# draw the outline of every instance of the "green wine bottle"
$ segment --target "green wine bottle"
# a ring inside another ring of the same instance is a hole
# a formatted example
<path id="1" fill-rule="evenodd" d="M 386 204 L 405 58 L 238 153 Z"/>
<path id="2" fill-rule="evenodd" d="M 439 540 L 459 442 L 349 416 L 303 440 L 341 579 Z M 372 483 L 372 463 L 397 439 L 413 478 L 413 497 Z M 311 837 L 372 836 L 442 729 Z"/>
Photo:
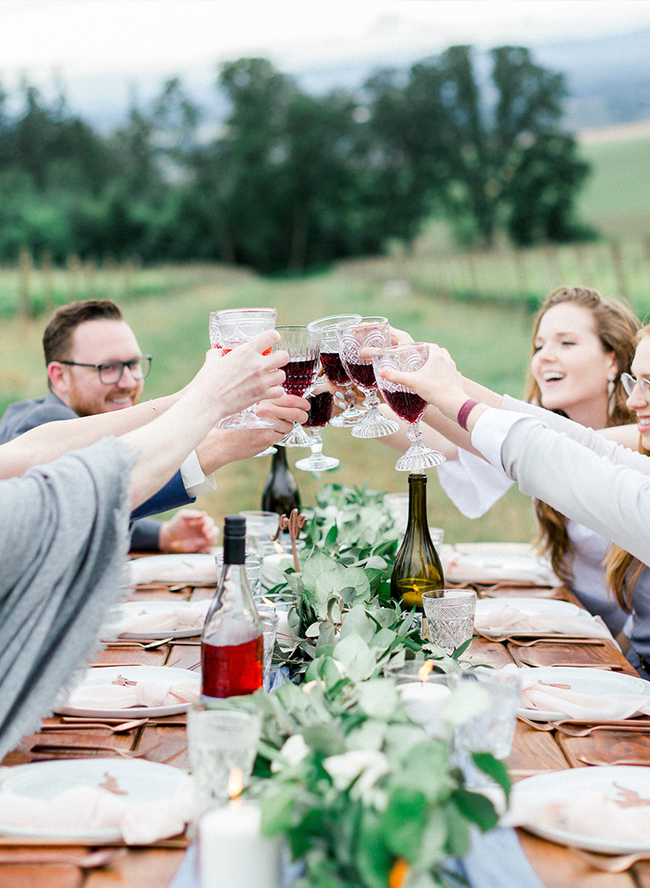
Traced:
<path id="1" fill-rule="evenodd" d="M 300 511 L 301 505 L 299 490 L 297 483 L 288 466 L 285 447 L 277 446 L 277 452 L 273 455 L 271 468 L 264 485 L 261 506 L 262 510 L 290 516 L 294 508 Z"/>
<path id="2" fill-rule="evenodd" d="M 391 578 L 391 597 L 400 602 L 404 609 L 415 607 L 422 611 L 422 592 L 440 590 L 441 594 L 444 587 L 444 574 L 440 559 L 429 533 L 426 500 L 426 489 L 427 477 L 423 474 L 409 474 L 409 510 L 407 527 L 402 544 L 397 554 Z"/>

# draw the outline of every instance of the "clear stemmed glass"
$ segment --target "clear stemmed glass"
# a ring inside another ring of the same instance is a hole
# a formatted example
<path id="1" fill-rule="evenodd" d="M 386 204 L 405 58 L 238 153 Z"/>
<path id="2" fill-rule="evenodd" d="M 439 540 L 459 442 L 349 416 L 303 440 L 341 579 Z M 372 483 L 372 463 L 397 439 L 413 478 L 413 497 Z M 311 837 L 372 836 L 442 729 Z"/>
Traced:
<path id="1" fill-rule="evenodd" d="M 222 348 L 225 354 L 264 331 L 275 328 L 276 310 L 265 308 L 253 308 L 249 309 L 235 309 L 223 310 L 210 313 L 209 329 L 211 346 Z M 249 429 L 274 428 L 275 424 L 257 416 L 254 404 L 243 412 L 226 417 L 218 425 L 220 429 Z"/>
<path id="2" fill-rule="evenodd" d="M 246 519 L 246 530 L 247 544 L 250 539 L 251 545 L 250 552 L 262 555 L 277 551 L 270 543 L 271 538 L 277 533 L 279 522 L 279 515 L 275 512 L 255 510 L 250 510 L 237 513 Z"/>
<path id="3" fill-rule="evenodd" d="M 445 455 L 423 443 L 419 422 L 427 406 L 427 402 L 406 386 L 390 382 L 379 375 L 380 369 L 388 367 L 405 372 L 411 372 L 420 369 L 427 360 L 429 352 L 428 345 L 424 343 L 409 343 L 404 345 L 378 349 L 373 354 L 372 363 L 379 388 L 385 401 L 394 412 L 408 424 L 406 433 L 410 442 L 409 449 L 398 460 L 395 467 L 398 471 L 418 472 L 440 464 L 446 460 Z"/>
<path id="4" fill-rule="evenodd" d="M 310 429 L 313 439 L 311 446 L 311 456 L 300 460 L 295 463 L 296 468 L 307 471 L 318 472 L 331 470 L 337 468 L 341 462 L 336 458 L 325 456 L 323 454 L 322 428 L 331 421 L 333 406 L 333 397 L 330 391 L 323 385 L 316 388 L 312 394 L 308 396 L 310 407 L 308 418 L 304 426 Z"/>
<path id="5" fill-rule="evenodd" d="M 355 396 L 352 383 L 340 359 L 339 350 L 336 333 L 336 329 L 339 324 L 346 322 L 352 323 L 361 321 L 362 316 L 358 314 L 343 314 L 320 318 L 308 324 L 308 328 L 321 331 L 321 365 L 324 373 L 330 383 L 343 389 L 344 396 L 347 406 L 344 412 L 330 419 L 330 425 L 337 427 L 353 426 L 365 413 L 355 406 Z"/>
<path id="6" fill-rule="evenodd" d="M 376 348 L 387 347 L 391 345 L 390 326 L 386 317 L 366 317 L 355 323 L 343 322 L 337 326 L 337 339 L 341 361 L 350 378 L 364 394 L 365 416 L 352 427 L 352 435 L 361 438 L 373 438 L 389 435 L 399 430 L 399 426 L 395 421 L 383 416 L 378 409 L 380 402 L 377 394 L 378 386 L 375 376 L 372 362 L 361 358 L 360 351 L 364 348 L 371 347 Z"/>
<path id="7" fill-rule="evenodd" d="M 312 388 L 317 379 L 320 359 L 320 331 L 310 330 L 305 326 L 281 326 L 276 328 L 281 338 L 274 348 L 287 351 L 290 357 L 288 363 L 283 366 L 286 376 L 283 388 L 289 394 L 304 397 Z M 298 422 L 294 422 L 293 429 L 279 444 L 286 447 L 309 447 L 313 439 Z"/>

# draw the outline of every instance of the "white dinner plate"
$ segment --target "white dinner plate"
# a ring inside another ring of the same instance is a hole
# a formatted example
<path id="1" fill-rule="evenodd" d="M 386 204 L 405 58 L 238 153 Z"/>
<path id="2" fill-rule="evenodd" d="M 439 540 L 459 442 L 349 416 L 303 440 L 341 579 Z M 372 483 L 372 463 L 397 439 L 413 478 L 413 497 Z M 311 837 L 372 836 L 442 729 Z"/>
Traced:
<path id="1" fill-rule="evenodd" d="M 132 681 L 167 681 L 175 683 L 182 683 L 192 680 L 200 685 L 200 677 L 193 671 L 172 667 L 148 666 L 116 666 L 92 668 L 86 672 L 85 677 L 78 687 L 105 685 L 109 685 L 121 675 Z M 60 714 L 87 717 L 118 718 L 139 718 L 164 716 L 178 714 L 188 710 L 190 703 L 180 703 L 173 705 L 152 707 L 140 706 L 116 709 L 81 709 L 66 706 L 65 700 L 55 702 L 54 711 Z"/>
<path id="2" fill-rule="evenodd" d="M 544 615 L 570 616 L 574 617 L 583 614 L 587 617 L 590 616 L 584 609 L 572 603 L 557 599 L 523 598 L 507 596 L 496 598 L 484 598 L 476 601 L 476 616 L 482 619 L 488 618 L 491 613 L 497 612 L 506 606 L 521 612 L 527 616 Z M 485 635 L 491 635 L 511 634 L 519 636 L 537 636 L 540 632 L 532 631 L 519 631 L 502 633 L 500 629 L 482 629 Z"/>
<path id="3" fill-rule="evenodd" d="M 107 641 L 117 638 L 124 639 L 131 639 L 135 638 L 147 640 L 154 640 L 166 638 L 183 638 L 201 635 L 202 627 L 179 630 L 163 630 L 145 631 L 134 633 L 122 633 L 118 636 L 113 627 L 120 620 L 146 613 L 159 613 L 170 609 L 182 610 L 197 606 L 191 602 L 170 600 L 164 601 L 134 601 L 124 602 L 110 611 L 109 620 L 104 627 L 101 634 L 102 640 Z"/>
<path id="4" fill-rule="evenodd" d="M 650 683 L 638 677 L 609 671 L 576 667 L 533 667 L 520 669 L 523 678 L 527 679 L 532 675 L 535 680 L 570 685 L 571 689 L 579 693 L 601 698 L 621 694 L 643 694 L 650 697 Z M 518 713 L 534 721 L 552 721 L 568 718 L 563 712 L 541 710 L 520 707 Z M 598 715 L 602 719 L 606 719 L 608 715 Z"/>
<path id="5" fill-rule="evenodd" d="M 593 791 L 607 793 L 611 798 L 615 798 L 620 788 L 629 790 L 650 801 L 650 767 L 613 766 L 586 767 L 550 772 L 523 779 L 513 786 L 509 808 L 516 812 L 518 800 L 533 802 L 543 794 L 548 799 L 557 791 L 558 800 L 565 799 L 569 794 L 578 798 L 581 793 Z M 533 822 L 523 822 L 517 817 L 517 824 L 523 826 L 530 832 L 557 843 L 606 854 L 650 853 L 650 832 L 642 839 L 627 840 L 595 836 L 585 827 L 584 831 L 570 832 L 557 825 L 547 813 L 538 811 Z M 506 814 L 505 823 L 511 822 Z"/>
<path id="6" fill-rule="evenodd" d="M 6 769 L 10 772 L 2 781 L 0 791 L 0 801 L 2 789 L 37 799 L 46 800 L 79 786 L 97 787 L 106 782 L 107 776 L 114 777 L 120 790 L 126 793 L 122 798 L 132 804 L 161 802 L 172 797 L 185 780 L 191 792 L 191 777 L 179 769 L 169 765 L 137 759 L 123 760 L 112 758 L 92 758 L 31 763 Z M 80 830 L 66 830 L 59 827 L 51 830 L 28 830 L 5 826 L 2 822 L 2 804 L 0 803 L 0 834 L 9 835 L 64 839 L 96 844 L 119 841 L 121 837 L 120 832 L 112 829 Z"/>

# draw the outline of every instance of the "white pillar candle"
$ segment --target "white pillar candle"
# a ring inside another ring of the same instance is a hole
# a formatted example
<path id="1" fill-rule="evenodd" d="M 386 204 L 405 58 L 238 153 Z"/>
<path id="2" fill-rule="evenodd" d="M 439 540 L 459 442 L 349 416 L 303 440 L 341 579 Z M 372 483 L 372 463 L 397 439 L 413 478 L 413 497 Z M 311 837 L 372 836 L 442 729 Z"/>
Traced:
<path id="1" fill-rule="evenodd" d="M 235 800 L 224 806 L 208 811 L 201 819 L 198 830 L 199 869 L 202 888 L 277 888 L 279 879 L 280 853 L 280 841 L 278 837 L 267 838 L 260 834 L 261 812 L 258 803 Z"/>
<path id="2" fill-rule="evenodd" d="M 451 692 L 449 688 L 442 684 L 431 682 L 414 682 L 398 684 L 398 690 L 401 696 L 405 711 L 410 719 L 423 727 L 428 736 L 442 738 L 446 732 L 440 713 Z"/>

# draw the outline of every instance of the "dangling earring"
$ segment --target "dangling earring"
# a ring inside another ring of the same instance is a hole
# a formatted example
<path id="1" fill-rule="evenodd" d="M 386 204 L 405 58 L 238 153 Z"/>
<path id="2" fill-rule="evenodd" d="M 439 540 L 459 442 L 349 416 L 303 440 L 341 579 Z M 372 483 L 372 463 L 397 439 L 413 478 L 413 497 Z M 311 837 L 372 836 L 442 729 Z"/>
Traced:
<path id="1" fill-rule="evenodd" d="M 616 374 L 610 373 L 607 378 L 608 380 L 607 389 L 608 397 L 611 398 L 614 392 L 615 384 Z"/>

